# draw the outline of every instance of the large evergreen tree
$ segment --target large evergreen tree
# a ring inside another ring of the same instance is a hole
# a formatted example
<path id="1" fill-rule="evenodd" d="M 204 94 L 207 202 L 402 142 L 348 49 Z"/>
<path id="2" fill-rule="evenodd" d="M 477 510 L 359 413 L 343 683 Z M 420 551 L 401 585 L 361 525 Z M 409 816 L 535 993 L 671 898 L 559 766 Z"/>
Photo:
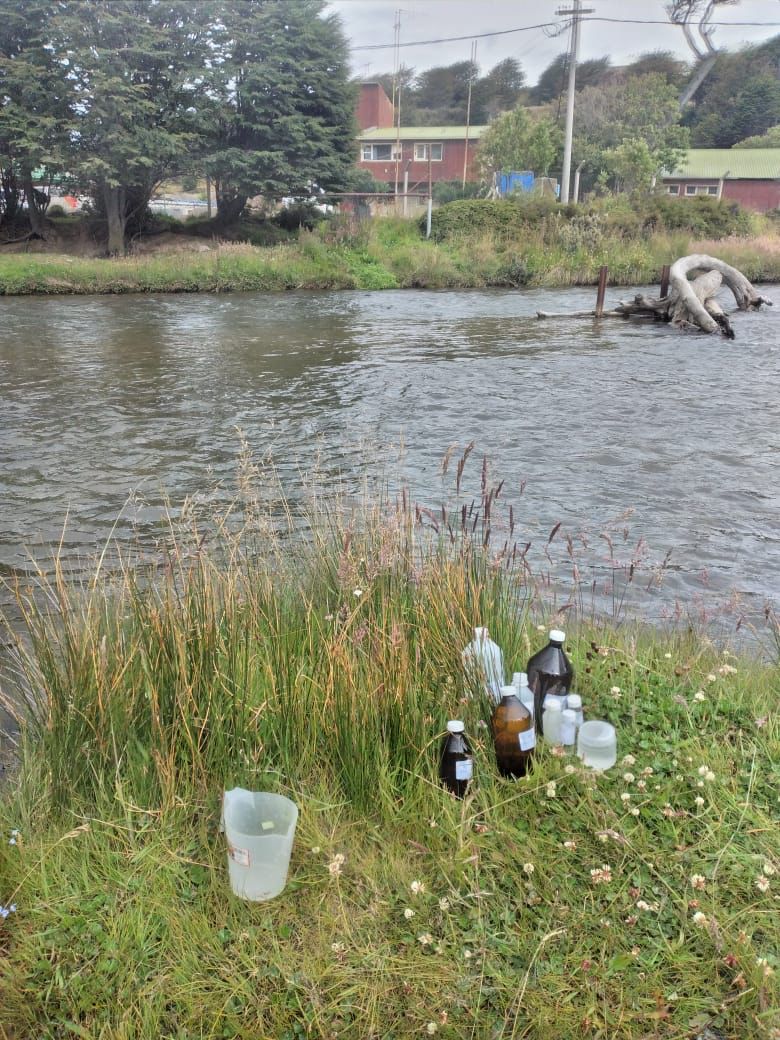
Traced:
<path id="1" fill-rule="evenodd" d="M 205 76 L 204 143 L 203 165 L 215 180 L 219 219 L 229 222 L 239 215 L 250 196 L 261 194 L 273 197 L 308 194 L 318 189 L 337 190 L 346 188 L 354 161 L 354 88 L 348 80 L 348 49 L 338 18 L 324 14 L 325 0 L 227 0 L 217 3 L 211 43 L 213 53 Z"/>

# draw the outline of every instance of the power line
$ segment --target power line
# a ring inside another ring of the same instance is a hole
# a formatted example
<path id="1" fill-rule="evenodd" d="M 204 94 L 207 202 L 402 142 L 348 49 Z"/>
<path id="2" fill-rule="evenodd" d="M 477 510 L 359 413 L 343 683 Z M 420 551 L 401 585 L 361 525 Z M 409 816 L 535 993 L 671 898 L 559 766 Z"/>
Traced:
<path id="1" fill-rule="evenodd" d="M 509 29 L 457 36 L 404 42 L 399 47 L 410 47 L 494 37 L 546 28 L 565 29 L 566 25 L 559 22 L 546 22 Z M 613 18 L 602 16 L 581 18 L 582 22 L 590 21 L 623 24 L 654 25 L 662 25 L 677 29 L 674 23 L 664 20 Z M 721 22 L 709 22 L 713 27 L 756 27 L 775 28 L 780 27 L 780 22 Z M 372 44 L 368 45 L 353 45 L 350 50 L 357 51 L 391 49 L 396 44 Z"/>

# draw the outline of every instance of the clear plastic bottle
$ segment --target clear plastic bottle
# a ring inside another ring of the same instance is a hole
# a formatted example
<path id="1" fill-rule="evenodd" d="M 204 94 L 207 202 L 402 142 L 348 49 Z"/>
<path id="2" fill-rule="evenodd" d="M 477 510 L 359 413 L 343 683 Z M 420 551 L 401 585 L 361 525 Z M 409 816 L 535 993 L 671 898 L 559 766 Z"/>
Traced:
<path id="1" fill-rule="evenodd" d="M 475 686 L 483 685 L 488 696 L 497 704 L 501 698 L 501 689 L 504 684 L 504 671 L 503 654 L 500 647 L 490 638 L 486 627 L 475 627 L 474 632 L 474 639 L 462 652 L 462 659 L 468 678 Z"/>
<path id="2" fill-rule="evenodd" d="M 447 723 L 447 736 L 443 741 L 441 750 L 439 774 L 442 784 L 460 799 L 464 797 L 473 774 L 473 758 L 470 746 L 464 732 L 465 728 L 463 722 L 459 720 L 452 720 Z"/>
<path id="3" fill-rule="evenodd" d="M 550 630 L 548 645 L 530 657 L 527 667 L 528 684 L 534 695 L 535 717 L 540 723 L 541 732 L 544 732 L 543 707 L 547 696 L 552 694 L 563 698 L 567 696 L 573 680 L 574 673 L 570 662 L 563 649 L 565 634 L 562 630 Z"/>
<path id="4" fill-rule="evenodd" d="M 550 693 L 546 698 L 542 720 L 544 738 L 549 744 L 558 745 L 562 744 L 562 721 L 563 703 L 561 698 Z"/>
<path id="5" fill-rule="evenodd" d="M 518 697 L 534 718 L 534 701 L 533 694 L 528 685 L 527 676 L 526 672 L 517 672 L 513 674 L 513 681 Z"/>
<path id="6" fill-rule="evenodd" d="M 523 776 L 528 770 L 536 742 L 536 737 L 532 716 L 517 696 L 514 686 L 504 686 L 501 691 L 501 699 L 494 711 L 491 721 L 491 727 L 495 749 L 497 765 L 500 773 L 505 776 Z"/>

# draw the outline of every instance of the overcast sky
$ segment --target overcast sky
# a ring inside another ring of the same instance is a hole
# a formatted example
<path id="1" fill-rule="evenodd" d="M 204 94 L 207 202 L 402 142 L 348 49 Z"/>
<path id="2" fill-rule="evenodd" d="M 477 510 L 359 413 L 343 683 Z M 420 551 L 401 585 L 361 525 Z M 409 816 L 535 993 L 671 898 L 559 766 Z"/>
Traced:
<path id="1" fill-rule="evenodd" d="M 554 13 L 561 6 L 572 7 L 557 0 L 332 0 L 329 9 L 339 13 L 352 47 L 353 72 L 362 79 L 393 70 L 394 23 L 397 10 L 401 8 L 401 44 L 457 36 L 469 37 L 460 41 L 401 47 L 402 62 L 418 71 L 469 59 L 472 35 L 517 28 L 547 22 L 565 21 Z M 593 18 L 621 19 L 621 23 L 590 21 L 581 27 L 580 60 L 609 55 L 614 65 L 623 64 L 650 50 L 670 50 L 686 61 L 692 56 L 680 29 L 668 23 L 663 0 L 586 0 L 583 6 L 594 8 Z M 551 39 L 541 28 L 477 39 L 477 61 L 483 73 L 505 57 L 515 57 L 525 70 L 528 84 L 534 84 L 548 63 L 567 46 L 567 33 Z M 745 42 L 760 42 L 780 33 L 780 0 L 743 0 L 716 10 L 714 22 L 775 22 L 775 26 L 718 26 L 713 37 L 716 46 L 734 50 Z M 656 20 L 665 24 L 629 24 L 625 19 Z M 388 49 L 366 50 L 364 45 L 386 44 Z"/>

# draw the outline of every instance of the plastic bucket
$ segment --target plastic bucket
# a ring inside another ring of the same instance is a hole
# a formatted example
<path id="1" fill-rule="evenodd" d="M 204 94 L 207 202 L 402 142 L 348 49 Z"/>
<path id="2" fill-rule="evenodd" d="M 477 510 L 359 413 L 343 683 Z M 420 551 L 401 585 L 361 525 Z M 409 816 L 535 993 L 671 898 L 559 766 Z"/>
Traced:
<path id="1" fill-rule="evenodd" d="M 231 886 L 234 894 L 243 899 L 254 901 L 270 900 L 280 894 L 285 887 L 299 809 L 292 801 L 280 795 L 263 792 L 253 792 L 239 787 L 224 792 L 223 803 L 223 821 L 228 847 L 228 867 Z"/>

